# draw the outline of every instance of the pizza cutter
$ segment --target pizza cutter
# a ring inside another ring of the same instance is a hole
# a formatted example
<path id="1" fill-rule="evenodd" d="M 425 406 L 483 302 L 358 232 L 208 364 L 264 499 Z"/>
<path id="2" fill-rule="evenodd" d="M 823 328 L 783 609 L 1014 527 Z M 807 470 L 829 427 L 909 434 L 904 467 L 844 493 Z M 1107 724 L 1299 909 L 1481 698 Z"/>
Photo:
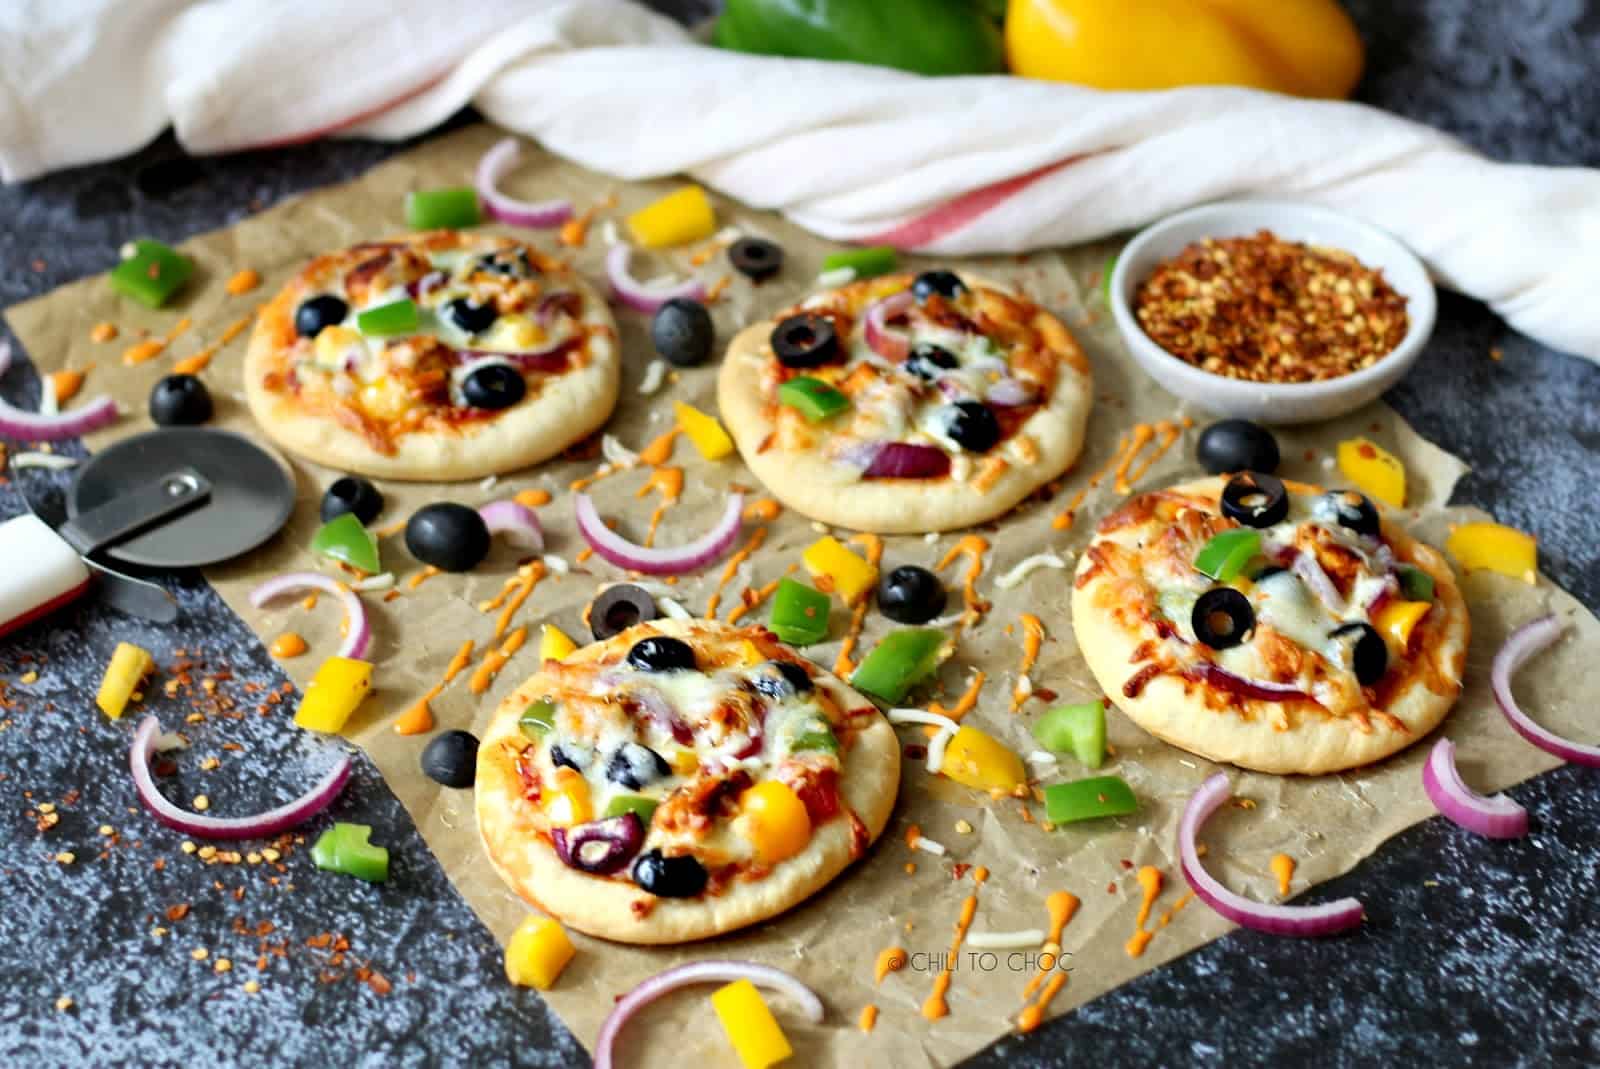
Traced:
<path id="1" fill-rule="evenodd" d="M 253 550 L 279 531 L 293 510 L 295 491 L 292 475 L 283 461 L 243 436 L 227 431 L 203 428 L 171 428 L 130 437 L 93 456 L 79 470 L 67 494 L 64 512 L 58 499 L 23 496 L 32 514 L 0 524 L 0 561 L 27 563 L 0 573 L 0 636 L 77 598 L 99 577 L 106 601 L 121 611 L 165 623 L 177 618 L 176 602 L 165 588 L 114 569 L 113 563 L 162 572 L 214 564 Z"/>

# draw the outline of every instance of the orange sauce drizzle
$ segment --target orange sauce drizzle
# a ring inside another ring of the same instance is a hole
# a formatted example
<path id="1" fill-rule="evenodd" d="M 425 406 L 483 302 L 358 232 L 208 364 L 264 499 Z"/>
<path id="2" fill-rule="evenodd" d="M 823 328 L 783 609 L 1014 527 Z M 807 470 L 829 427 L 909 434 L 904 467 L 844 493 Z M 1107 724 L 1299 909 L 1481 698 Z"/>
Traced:
<path id="1" fill-rule="evenodd" d="M 965 612 L 957 624 L 958 635 L 977 620 L 988 607 L 978 596 L 975 585 L 984 570 L 984 556 L 990 545 L 982 536 L 969 534 L 960 539 L 944 556 L 938 563 L 935 570 L 941 571 L 948 567 L 960 556 L 968 557 L 968 567 L 963 579 L 963 595 Z"/>
<path id="2" fill-rule="evenodd" d="M 509 635 L 498 649 L 489 650 L 469 681 L 469 691 L 475 695 L 480 695 L 486 691 L 499 671 L 522 646 L 527 639 L 527 627 L 520 627 Z"/>
<path id="3" fill-rule="evenodd" d="M 530 508 L 536 508 L 547 504 L 553 499 L 548 490 L 540 488 L 530 488 L 519 492 L 513 497 L 516 502 Z"/>
<path id="4" fill-rule="evenodd" d="M 199 350 L 190 356 L 174 363 L 173 368 L 175 372 L 186 374 L 198 374 L 204 371 L 218 352 L 248 327 L 254 316 L 253 312 L 229 325 L 222 333 L 218 341 Z"/>
<path id="5" fill-rule="evenodd" d="M 408 588 L 414 590 L 422 585 L 427 580 L 442 573 L 437 567 L 429 565 L 419 572 L 411 576 L 408 581 Z"/>
<path id="6" fill-rule="evenodd" d="M 579 564 L 587 561 L 594 555 L 592 547 L 586 547 L 577 554 L 576 560 Z"/>
<path id="7" fill-rule="evenodd" d="M 868 1003 L 862 1010 L 858 1022 L 859 1030 L 865 1033 L 873 1032 L 878 1016 L 878 1006 Z"/>
<path id="8" fill-rule="evenodd" d="M 1059 948 L 1065 928 L 1079 908 L 1080 900 L 1070 892 L 1056 891 L 1046 897 L 1046 907 L 1049 917 L 1049 936 L 1046 943 Z M 1041 955 L 1039 970 L 1024 988 L 1023 998 L 1025 1004 L 1053 970 L 1056 962 L 1053 956 L 1047 966 Z"/>
<path id="9" fill-rule="evenodd" d="M 526 601 L 534 589 L 546 574 L 546 568 L 542 561 L 534 561 L 518 569 L 518 585 L 516 591 L 505 605 L 497 621 L 493 636 L 496 640 L 504 635 L 514 615 Z"/>
<path id="10" fill-rule="evenodd" d="M 231 295 L 238 296 L 249 292 L 257 288 L 261 283 L 261 277 L 255 269 L 246 268 L 237 272 L 229 278 L 225 284 L 226 291 Z"/>
<path id="11" fill-rule="evenodd" d="M 115 339 L 119 335 L 119 330 L 115 323 L 105 321 L 97 324 L 91 329 L 90 337 L 93 342 L 104 343 Z"/>
<path id="12" fill-rule="evenodd" d="M 1031 695 L 1031 690 L 1025 689 L 1021 681 L 1036 663 L 1045 634 L 1044 626 L 1037 616 L 1030 613 L 1022 613 L 1020 619 L 1024 633 L 1024 646 L 1018 681 L 1013 690 L 1011 702 L 1011 712 L 1018 712 Z"/>
<path id="13" fill-rule="evenodd" d="M 681 432 L 680 428 L 675 427 L 666 431 L 644 447 L 638 454 L 639 463 L 652 466 L 664 464 L 671 459 L 676 438 Z"/>
<path id="14" fill-rule="evenodd" d="M 1287 896 L 1290 889 L 1290 882 L 1295 871 L 1296 865 L 1294 858 L 1282 853 L 1278 853 L 1271 858 L 1270 865 L 1271 870 L 1277 881 L 1280 895 Z"/>
<path id="15" fill-rule="evenodd" d="M 583 246 L 586 242 L 589 228 L 595 215 L 595 209 L 591 208 L 563 223 L 558 231 L 558 240 L 562 245 L 575 248 Z"/>
<path id="16" fill-rule="evenodd" d="M 713 303 L 719 299 L 731 283 L 731 276 L 725 274 L 720 277 L 707 289 L 705 299 L 706 303 Z"/>
<path id="17" fill-rule="evenodd" d="M 285 632 L 277 637 L 270 646 L 269 651 L 274 658 L 287 659 L 299 656 L 307 651 L 308 645 L 301 636 L 293 632 Z"/>
<path id="18" fill-rule="evenodd" d="M 1116 488 L 1120 494 L 1131 492 L 1131 484 L 1137 483 L 1148 471 L 1177 441 L 1182 433 L 1182 426 L 1175 421 L 1163 420 L 1155 424 L 1153 430 L 1160 437 L 1154 447 L 1141 457 L 1137 467 L 1119 474 Z"/>
<path id="19" fill-rule="evenodd" d="M 882 950 L 877 957 L 874 968 L 874 978 L 875 984 L 881 984 L 888 974 L 899 971 L 905 967 L 908 961 L 908 954 L 902 947 L 892 946 Z"/>
<path id="20" fill-rule="evenodd" d="M 51 373 L 50 378 L 58 405 L 65 405 L 80 392 L 88 371 L 67 369 Z"/>
<path id="21" fill-rule="evenodd" d="M 721 600 L 723 589 L 732 578 L 740 564 L 751 556 L 764 542 L 767 535 L 767 528 L 763 526 L 757 528 L 743 547 L 729 559 L 709 600 L 705 615 L 706 619 L 715 619 Z"/>
<path id="22" fill-rule="evenodd" d="M 448 665 L 442 679 L 409 709 L 398 717 L 394 725 L 395 732 L 402 735 L 420 734 L 432 729 L 434 720 L 430 705 L 443 691 L 469 664 L 474 650 L 474 642 L 470 639 L 465 641 Z"/>
<path id="23" fill-rule="evenodd" d="M 307 611 L 314 610 L 318 602 L 318 592 L 312 590 L 301 602 L 303 608 Z"/>
<path id="24" fill-rule="evenodd" d="M 1163 880 L 1162 872 L 1154 867 L 1146 865 L 1138 869 L 1137 878 L 1143 892 L 1143 898 L 1136 922 L 1135 931 L 1124 947 L 1128 956 L 1136 958 L 1142 955 L 1152 935 L 1145 927 L 1154 903 L 1162 888 Z"/>
<path id="25" fill-rule="evenodd" d="M 776 519 L 781 511 L 781 507 L 776 500 L 769 498 L 764 498 L 749 502 L 744 511 L 744 519 L 748 521 L 770 522 Z"/>
<path id="26" fill-rule="evenodd" d="M 853 608 L 851 620 L 841 645 L 833 670 L 836 675 L 847 676 L 853 672 L 855 665 L 851 658 L 863 628 L 867 609 L 871 600 L 870 596 L 863 596 Z M 852 535 L 848 542 L 864 547 L 868 562 L 875 570 L 880 565 L 883 553 L 883 542 L 879 536 L 869 533 Z"/>
<path id="27" fill-rule="evenodd" d="M 132 366 L 146 362 L 163 352 L 170 344 L 193 326 L 192 321 L 188 316 L 181 318 L 163 337 L 146 340 L 131 347 L 125 351 L 122 358 L 125 365 Z"/>
<path id="28" fill-rule="evenodd" d="M 727 620 L 728 624 L 736 624 L 743 616 L 757 608 L 767 600 L 775 591 L 782 581 L 780 577 L 759 588 L 753 590 L 747 587 L 741 595 L 740 604 L 736 605 L 728 614 Z"/>
<path id="29" fill-rule="evenodd" d="M 1082 504 L 1090 490 L 1097 488 L 1107 475 L 1124 462 L 1124 454 L 1129 452 L 1130 436 L 1124 433 L 1119 439 L 1117 449 L 1103 467 L 1091 475 L 1085 487 L 1081 488 L 1061 513 L 1052 520 L 1052 527 L 1057 530 L 1064 530 L 1070 528 L 1074 521 L 1076 511 Z"/>
<path id="30" fill-rule="evenodd" d="M 652 490 L 658 491 L 662 498 L 661 502 L 652 514 L 644 541 L 644 545 L 648 546 L 652 545 L 662 518 L 667 510 L 680 498 L 684 482 L 684 474 L 681 468 L 666 466 L 658 466 L 652 470 L 650 477 L 636 492 L 635 497 L 642 498 Z"/>
<path id="31" fill-rule="evenodd" d="M 954 720 L 959 721 L 975 707 L 982 687 L 986 680 L 986 673 L 975 668 L 966 688 L 953 705 L 947 708 L 938 702 L 931 702 L 927 708 L 930 713 L 947 716 Z M 934 729 L 935 735 L 938 729 Z"/>
<path id="32" fill-rule="evenodd" d="M 1171 921 L 1194 897 L 1193 892 L 1186 892 L 1167 909 L 1161 916 L 1156 927 L 1165 928 Z"/>
<path id="33" fill-rule="evenodd" d="M 1150 424 L 1136 423 L 1131 430 L 1131 443 L 1115 470 L 1113 488 L 1117 494 L 1127 494 L 1131 492 L 1131 486 L 1128 480 L 1128 474 L 1130 465 L 1148 443 L 1154 439 L 1155 428 Z"/>
<path id="34" fill-rule="evenodd" d="M 949 1008 L 945 997 L 951 982 L 955 962 L 975 916 L 978 903 L 976 886 L 974 892 L 965 898 L 956 924 L 946 963 L 934 982 L 932 991 L 921 1007 L 921 1012 L 925 1019 L 932 1021 L 948 1015 Z M 986 868 L 980 866 L 972 872 L 975 885 L 980 886 L 987 880 L 989 874 Z"/>

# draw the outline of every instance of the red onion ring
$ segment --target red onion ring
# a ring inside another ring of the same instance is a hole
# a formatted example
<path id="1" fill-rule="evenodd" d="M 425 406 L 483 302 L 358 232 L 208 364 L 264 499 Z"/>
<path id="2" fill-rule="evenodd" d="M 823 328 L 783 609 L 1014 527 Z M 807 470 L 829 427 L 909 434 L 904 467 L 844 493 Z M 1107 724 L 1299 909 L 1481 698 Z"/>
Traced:
<path id="1" fill-rule="evenodd" d="M 1002 407 L 1020 407 L 1030 403 L 1035 399 L 1036 393 L 1030 385 L 1008 375 L 996 381 L 987 391 L 986 400 L 991 405 Z"/>
<path id="2" fill-rule="evenodd" d="M 77 437 L 113 423 L 120 416 L 117 402 L 109 396 L 100 396 L 69 412 L 45 414 L 23 410 L 0 398 L 0 435 L 20 441 L 55 441 Z M 13 360 L 10 343 L 0 342 L 0 376 L 4 375 Z"/>
<path id="3" fill-rule="evenodd" d="M 645 1006 L 672 991 L 685 986 L 702 983 L 726 983 L 748 978 L 752 983 L 787 994 L 797 1003 L 805 1019 L 812 1024 L 820 1024 L 824 1017 L 824 1007 L 819 997 L 809 988 L 789 974 L 773 967 L 738 961 L 700 961 L 669 969 L 643 982 L 618 1001 L 603 1023 L 594 1048 L 594 1069 L 613 1069 L 615 1062 L 614 1048 L 617 1037 L 624 1025 Z"/>
<path id="4" fill-rule="evenodd" d="M 1566 761 L 1591 767 L 1600 767 L 1600 746 L 1578 744 L 1556 735 L 1533 721 L 1517 704 L 1511 688 L 1512 677 L 1530 659 L 1554 643 L 1565 629 L 1565 624 L 1553 613 L 1529 622 L 1513 632 L 1494 659 L 1491 672 L 1491 685 L 1497 703 L 1513 729 L 1530 743 Z"/>
<path id="5" fill-rule="evenodd" d="M 1228 889 L 1201 866 L 1197 846 L 1197 837 L 1206 820 L 1233 795 L 1227 774 L 1217 773 L 1206 780 L 1186 805 L 1179 828 L 1180 867 L 1196 896 L 1229 921 L 1251 929 L 1279 935 L 1306 937 L 1331 935 L 1360 926 L 1364 912 L 1362 904 L 1353 897 L 1313 906 L 1292 906 L 1254 902 Z"/>
<path id="6" fill-rule="evenodd" d="M 346 637 L 337 652 L 337 656 L 354 659 L 364 659 L 372 635 L 364 603 L 349 586 L 330 577 L 316 572 L 299 572 L 285 574 L 266 581 L 255 588 L 249 596 L 252 604 L 258 608 L 281 596 L 315 590 L 329 593 L 339 598 L 346 615 Z"/>
<path id="7" fill-rule="evenodd" d="M 1292 685 L 1246 679 L 1212 662 L 1200 662 L 1185 671 L 1189 677 L 1246 698 L 1267 701 L 1279 701 L 1312 700 L 1308 694 Z"/>
<path id="8" fill-rule="evenodd" d="M 574 208 L 570 200 L 556 199 L 540 202 L 530 202 L 514 198 L 498 191 L 497 184 L 517 165 L 520 155 L 520 146 L 514 138 L 505 138 L 482 155 L 475 171 L 474 183 L 480 202 L 488 216 L 509 225 L 533 228 L 546 228 L 558 226 L 574 216 Z"/>
<path id="9" fill-rule="evenodd" d="M 1452 740 L 1441 738 L 1431 751 L 1423 769 L 1423 783 L 1425 791 L 1442 815 L 1468 831 L 1490 838 L 1507 839 L 1524 837 L 1528 831 L 1528 815 L 1527 810 L 1502 793 L 1491 797 L 1472 791 L 1462 780 L 1455 762 L 1455 748 Z"/>
<path id="10" fill-rule="evenodd" d="M 539 518 L 534 510 L 514 500 L 508 499 L 491 503 L 478 510 L 491 535 L 503 535 L 508 545 L 520 550 L 541 551 L 545 548 L 545 538 Z"/>
<path id="11" fill-rule="evenodd" d="M 705 300 L 706 286 L 697 279 L 692 278 L 670 285 L 648 286 L 633 278 L 628 269 L 633 248 L 625 243 L 620 242 L 611 248 L 606 259 L 606 273 L 614 296 L 623 304 L 636 311 L 647 314 L 653 313 L 670 300 L 680 298 Z"/>
<path id="12" fill-rule="evenodd" d="M 949 455 L 937 447 L 916 443 L 887 442 L 881 445 L 863 473 L 863 478 L 938 478 L 947 475 L 952 464 Z"/>
<path id="13" fill-rule="evenodd" d="M 541 298 L 535 309 L 535 320 L 542 326 L 547 326 L 563 313 L 575 319 L 581 315 L 583 307 L 583 298 L 573 291 L 561 291 L 548 294 Z"/>
<path id="14" fill-rule="evenodd" d="M 1314 557 L 1306 552 L 1297 552 L 1290 568 L 1335 617 L 1341 617 L 1347 609 L 1346 600 L 1339 592 L 1332 580 Z"/>
<path id="15" fill-rule="evenodd" d="M 906 360 L 910 350 L 909 337 L 890 330 L 887 324 L 890 319 L 903 314 L 914 304 L 915 299 L 911 291 L 903 291 L 873 303 L 865 312 L 864 339 L 869 348 L 887 360 L 897 363 Z"/>
<path id="16" fill-rule="evenodd" d="M 139 798 L 160 823 L 192 837 L 220 840 L 237 840 L 269 837 L 298 826 L 324 810 L 334 801 L 350 778 L 352 768 L 349 756 L 342 756 L 323 778 L 301 797 L 269 811 L 250 817 L 222 818 L 192 813 L 173 804 L 158 790 L 149 767 L 162 729 L 157 717 L 148 714 L 141 722 L 134 736 L 130 754 L 131 771 Z"/>
<path id="17" fill-rule="evenodd" d="M 721 557 L 738 537 L 742 523 L 743 496 L 740 492 L 731 494 L 722 516 L 706 534 L 686 545 L 670 548 L 645 547 L 625 539 L 605 525 L 588 493 L 575 494 L 577 523 L 580 533 L 596 554 L 618 567 L 650 574 L 680 574 L 697 569 Z"/>

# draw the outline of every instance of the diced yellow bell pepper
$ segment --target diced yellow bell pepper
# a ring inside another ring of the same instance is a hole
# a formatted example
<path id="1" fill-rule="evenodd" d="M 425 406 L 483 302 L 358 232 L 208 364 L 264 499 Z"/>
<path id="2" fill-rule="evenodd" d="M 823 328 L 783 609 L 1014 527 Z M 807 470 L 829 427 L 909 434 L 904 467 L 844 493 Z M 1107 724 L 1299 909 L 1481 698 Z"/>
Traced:
<path id="1" fill-rule="evenodd" d="M 544 624 L 541 631 L 540 652 L 540 661 L 551 660 L 561 661 L 577 649 L 577 645 L 570 637 L 553 624 Z"/>
<path id="2" fill-rule="evenodd" d="M 498 351 L 533 349 L 545 340 L 545 332 L 525 315 L 513 313 L 499 317 L 490 329 L 481 339 L 483 348 Z"/>
<path id="3" fill-rule="evenodd" d="M 141 647 L 128 643 L 119 643 L 105 672 L 96 699 L 98 707 L 110 718 L 117 719 L 123 715 L 130 700 L 142 681 L 154 668 L 153 656 Z"/>
<path id="4" fill-rule="evenodd" d="M 1493 522 L 1477 522 L 1457 526 L 1449 534 L 1446 545 L 1448 551 L 1465 570 L 1488 570 L 1522 580 L 1532 586 L 1537 580 L 1537 542 L 1533 536 L 1513 528 Z"/>
<path id="5" fill-rule="evenodd" d="M 762 663 L 766 659 L 754 643 L 745 639 L 740 646 L 745 666 L 752 666 Z"/>
<path id="6" fill-rule="evenodd" d="M 568 767 L 557 768 L 551 789 L 544 796 L 543 807 L 547 818 L 555 826 L 568 827 L 589 822 L 594 816 L 590 789 L 587 780 L 579 773 Z"/>
<path id="7" fill-rule="evenodd" d="M 742 978 L 719 989 L 710 998 L 720 1022 L 745 1069 L 766 1069 L 791 1057 L 794 1051 L 781 1028 L 752 982 Z"/>
<path id="8" fill-rule="evenodd" d="M 832 536 L 824 536 L 804 551 L 802 561 L 813 578 L 820 580 L 826 578 L 831 584 L 831 590 L 840 594 L 848 605 L 854 605 L 874 588 L 878 580 L 878 569 L 868 561 L 853 552 Z M 829 587 L 819 583 L 819 587 L 827 592 Z"/>
<path id="9" fill-rule="evenodd" d="M 521 922 L 509 941 L 505 951 L 505 969 L 508 980 L 513 984 L 533 987 L 541 991 L 549 990 L 575 954 L 575 948 L 563 927 L 553 918 L 531 915 Z"/>
<path id="10" fill-rule="evenodd" d="M 949 741 L 942 766 L 943 773 L 951 779 L 975 789 L 986 790 L 997 788 L 1009 792 L 1026 782 L 1026 773 L 1021 759 L 999 740 L 974 727 L 963 725 Z"/>
<path id="11" fill-rule="evenodd" d="M 317 334 L 313 344 L 315 359 L 318 364 L 329 369 L 336 369 L 342 366 L 346 351 L 354 346 L 363 346 L 362 336 L 354 330 L 343 326 L 334 325 L 325 327 Z"/>
<path id="12" fill-rule="evenodd" d="M 1356 438 L 1339 442 L 1337 453 L 1337 463 L 1342 474 L 1362 492 L 1391 507 L 1403 508 L 1406 500 L 1406 471 L 1399 459 L 1366 438 Z"/>
<path id="13" fill-rule="evenodd" d="M 714 233 L 716 224 L 714 210 L 704 190 L 696 185 L 688 185 L 657 200 L 628 216 L 626 223 L 635 240 L 646 248 L 658 248 L 684 244 L 709 237 Z"/>
<path id="14" fill-rule="evenodd" d="M 1355 25 L 1336 0 L 1010 0 L 1005 21 L 1008 61 L 1014 75 L 1077 83 L 1103 89 L 1154 89 L 1203 84 L 1241 85 L 1310 97 L 1345 97 L 1355 88 L 1363 66 L 1363 46 Z"/>
<path id="15" fill-rule="evenodd" d="M 675 775 L 687 777 L 693 776 L 698 770 L 700 764 L 698 754 L 693 749 L 681 748 L 674 752 L 669 762 Z"/>
<path id="16" fill-rule="evenodd" d="M 1431 603 L 1396 600 L 1391 600 L 1383 606 L 1372 621 L 1375 628 L 1390 640 L 1397 649 L 1403 652 L 1408 649 L 1411 636 L 1416 626 L 1432 607 Z"/>
<path id="17" fill-rule="evenodd" d="M 795 855 L 804 849 L 811 836 L 811 824 L 807 810 L 795 791 L 786 784 L 776 780 L 765 780 L 740 794 L 740 832 L 755 848 L 758 861 L 767 865 L 775 864 Z"/>
<path id="18" fill-rule="evenodd" d="M 325 661 L 308 685 L 293 720 L 301 728 L 330 734 L 339 732 L 370 691 L 373 666 L 370 662 L 335 656 Z"/>
<path id="19" fill-rule="evenodd" d="M 706 460 L 718 460 L 734 452 L 734 442 L 715 417 L 706 414 L 692 406 L 680 401 L 673 404 L 678 426 Z"/>

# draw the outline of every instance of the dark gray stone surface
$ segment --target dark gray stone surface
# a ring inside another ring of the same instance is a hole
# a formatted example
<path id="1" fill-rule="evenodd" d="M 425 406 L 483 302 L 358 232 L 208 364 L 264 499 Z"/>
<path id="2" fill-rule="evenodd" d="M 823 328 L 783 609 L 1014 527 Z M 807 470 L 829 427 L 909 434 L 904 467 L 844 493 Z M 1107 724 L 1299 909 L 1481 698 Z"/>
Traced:
<path id="1" fill-rule="evenodd" d="M 118 639 L 143 642 L 170 666 L 182 648 L 203 659 L 193 691 L 146 703 L 171 729 L 202 708 L 208 720 L 186 727 L 196 747 L 179 761 L 174 798 L 205 792 L 222 813 L 281 802 L 333 757 L 334 747 L 283 729 L 287 711 L 259 715 L 248 688 L 283 684 L 268 655 L 201 581 L 176 579 L 184 616 L 172 629 L 143 628 L 88 604 L 0 643 L 0 676 L 41 675 L 33 686 L 12 685 L 0 737 L 0 1057 L 15 1065 L 582 1065 L 581 1050 L 532 995 L 502 982 L 496 945 L 449 886 L 401 808 L 364 758 L 332 816 L 369 823 L 392 854 L 392 880 L 381 888 L 313 874 L 304 846 L 291 846 L 281 865 L 204 865 L 136 807 L 124 760 L 132 723 L 108 723 L 91 706 L 100 670 Z M 1593 979 L 1600 962 L 1600 862 L 1590 830 L 1600 821 L 1600 779 L 1568 767 L 1512 791 L 1533 813 L 1535 834 L 1518 844 L 1487 844 L 1437 819 L 1412 829 L 1314 897 L 1361 896 L 1370 918 L 1357 936 L 1311 944 L 1238 933 L 1145 976 L 1023 1040 L 1004 1040 L 973 1065 L 1234 1064 L 1600 1064 Z M 1517 338 L 1475 302 L 1446 297 L 1437 334 L 1420 367 L 1389 399 L 1422 433 L 1474 466 L 1456 496 L 1540 534 L 1546 571 L 1594 609 L 1600 602 L 1593 534 L 1600 441 L 1600 369 Z M 1600 46 L 1600 5 L 1576 0 L 1361 2 L 1352 3 L 1372 51 L 1362 99 L 1442 125 L 1497 156 L 1544 163 L 1594 165 L 1600 157 L 1600 113 L 1592 83 Z M 354 175 L 399 148 L 348 141 L 192 162 L 166 138 L 135 157 L 0 190 L 0 306 L 105 268 L 119 243 L 135 234 L 174 239 L 231 222 L 283 196 Z M 5 397 L 32 404 L 38 380 L 22 365 L 0 382 Z M 342 967 L 305 942 L 328 931 L 350 943 Z M 237 703 L 238 719 L 213 706 L 198 681 L 225 668 L 218 694 Z M 385 996 L 347 974 L 367 964 L 394 984 Z M 40 802 L 56 802 L 59 824 L 42 834 L 35 826 Z M 0 517 L 22 508 L 13 488 L 0 486 Z M 263 941 L 288 947 L 257 973 Z M 188 902 L 188 916 L 171 923 L 163 911 Z M 205 754 L 222 758 L 216 772 L 199 770 Z"/>

